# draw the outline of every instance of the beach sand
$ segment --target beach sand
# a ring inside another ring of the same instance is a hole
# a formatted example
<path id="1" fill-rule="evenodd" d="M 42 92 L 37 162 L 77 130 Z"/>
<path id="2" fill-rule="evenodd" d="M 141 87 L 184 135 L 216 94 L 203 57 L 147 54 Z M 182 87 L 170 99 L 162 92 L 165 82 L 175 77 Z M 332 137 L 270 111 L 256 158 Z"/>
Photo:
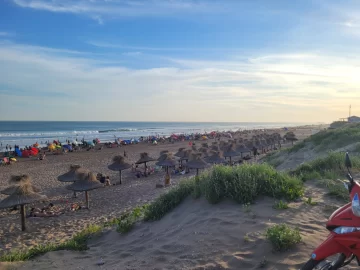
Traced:
<path id="1" fill-rule="evenodd" d="M 99 189 L 90 192 L 90 210 L 84 209 L 74 212 L 67 211 L 59 217 L 43 218 L 27 218 L 27 232 L 20 232 L 20 218 L 18 212 L 11 213 L 7 210 L 0 210 L 0 250 L 5 251 L 32 247 L 40 244 L 57 243 L 67 240 L 90 224 L 101 224 L 106 221 L 119 216 L 126 210 L 140 204 L 149 202 L 169 188 L 155 188 L 156 184 L 164 178 L 164 172 L 160 172 L 145 178 L 137 178 L 128 170 L 123 172 L 123 184 Z M 48 155 L 45 161 L 40 161 L 33 158 L 21 159 L 15 164 L 1 168 L 0 188 L 5 188 L 11 175 L 18 174 L 30 174 L 33 184 L 41 189 L 59 209 L 68 209 L 70 204 L 76 202 L 84 205 L 84 195 L 79 193 L 78 198 L 72 198 L 72 193 L 65 188 L 66 184 L 56 180 L 57 176 L 68 171 L 70 164 L 78 164 L 96 173 L 100 172 L 110 176 L 111 181 L 118 181 L 118 172 L 114 172 L 107 169 L 113 156 L 121 154 L 126 150 L 130 161 L 134 162 L 138 159 L 141 152 L 148 152 L 150 156 L 157 158 L 160 151 L 165 150 L 176 152 L 179 147 L 188 147 L 188 141 L 172 144 L 161 144 L 154 146 L 143 143 L 119 148 L 104 148 L 100 151 L 84 151 L 62 155 Z M 93 252 L 94 260 L 99 258 L 103 254 L 111 253 L 114 257 L 119 251 L 133 255 L 126 259 L 126 255 L 120 260 L 133 265 L 131 257 L 144 251 L 141 247 L 137 250 L 132 238 L 138 230 L 136 230 L 127 236 L 121 236 L 114 232 L 109 232 L 104 237 L 108 239 L 108 244 L 95 244 L 106 251 L 96 251 L 92 248 L 86 252 L 61 251 L 44 255 L 40 260 L 54 260 L 58 256 L 64 256 L 59 265 L 58 269 L 92 269 L 94 261 L 79 262 L 78 266 L 89 265 L 89 268 L 77 268 L 75 259 L 67 259 L 70 253 L 80 260 L 91 257 L 86 253 Z M 236 246 L 245 244 L 242 239 L 246 229 L 244 225 L 245 217 L 240 215 L 237 220 L 241 206 L 227 203 L 216 206 L 208 206 L 203 202 L 193 203 L 189 200 L 178 208 L 186 212 L 187 207 L 192 211 L 189 205 L 193 205 L 198 212 L 204 211 L 200 224 L 205 222 L 219 231 L 225 226 L 221 219 L 228 220 L 231 224 L 234 217 L 234 228 L 239 225 L 244 232 L 237 232 L 229 230 L 229 238 L 234 237 L 236 241 L 230 242 L 222 247 L 228 254 L 232 254 L 230 248 L 238 240 Z M 148 244 L 161 245 L 150 236 L 156 235 L 155 227 L 164 228 L 159 231 L 174 230 L 175 222 L 163 225 L 144 224 L 140 230 L 144 233 L 149 229 Z M 317 127 L 296 128 L 295 132 L 299 140 L 308 137 Z M 185 267 L 187 262 L 194 267 L 200 267 L 202 263 L 194 261 L 187 252 L 183 258 L 179 258 Z M 229 217 L 222 217 L 218 207 L 229 207 Z M 167 236 L 170 246 L 176 233 L 172 232 L 162 236 L 165 242 Z M 141 262 L 134 262 L 134 266 L 127 269 L 152 269 L 154 267 L 142 268 Z M 204 265 L 213 260 L 212 255 L 203 250 L 208 259 L 202 259 Z M 267 212 L 258 226 L 264 226 L 268 225 Z M 173 185 L 177 184 L 183 176 L 172 176 Z M 218 212 L 219 217 L 217 221 L 208 216 L 213 212 Z M 181 239 L 194 240 L 193 236 L 177 235 Z M 182 256 L 175 250 L 169 250 L 176 261 L 176 256 Z M 44 266 L 37 266 L 32 269 L 47 269 L 44 262 Z M 127 244 L 120 244 L 113 240 L 119 238 L 119 242 L 128 241 Z M 165 218 L 174 217 L 174 213 L 181 213 L 177 210 Z M 119 266 L 103 269 L 126 269 Z M 270 203 L 265 200 L 263 205 L 271 208 Z M 211 243 L 211 238 L 204 238 L 205 242 Z M 36 205 L 41 207 L 48 204 L 44 202 Z M 154 269 L 171 269 L 166 266 Z M 150 266 L 154 261 L 144 261 Z M 140 247 L 143 240 L 139 238 L 138 240 Z M 248 220 L 251 228 L 256 227 Z M 151 248 L 147 247 L 146 252 L 151 252 Z M 191 219 L 190 215 L 182 219 Z M 217 263 L 214 269 L 220 269 Z M 106 248 L 112 246 L 113 251 Z M 107 267 L 112 259 L 108 259 Z M 121 247 L 123 251 L 115 249 Z M 185 269 L 180 267 L 172 269 Z M 170 263 L 167 257 L 166 263 Z M 118 243 L 119 247 L 113 246 Z M 161 257 L 156 260 L 162 261 Z M 129 247 L 133 246 L 134 251 Z M 262 218 L 257 218 L 258 222 Z M 190 225 L 192 220 L 188 220 Z M 309 225 L 313 222 L 309 220 Z M 201 231 L 200 227 L 196 230 Z M 256 214 L 261 217 L 260 213 Z M 147 256 L 144 252 L 143 256 Z"/>
<path id="2" fill-rule="evenodd" d="M 63 251 L 51 252 L 32 261 L 16 264 L 16 269 L 66 269 L 129 269 L 191 269 L 195 270 L 206 269 L 298 269 L 304 262 L 308 260 L 311 252 L 327 235 L 324 225 L 330 213 L 328 207 L 339 207 L 338 202 L 328 198 L 324 191 L 310 182 L 307 186 L 307 196 L 311 196 L 318 204 L 313 206 L 300 202 L 289 203 L 290 208 L 286 210 L 273 210 L 274 199 L 266 198 L 261 198 L 253 205 L 247 207 L 228 201 L 224 201 L 216 205 L 211 205 L 204 199 L 195 200 L 191 198 L 187 199 L 178 207 L 159 221 L 138 224 L 135 229 L 126 235 L 122 235 L 114 231 L 107 231 L 102 236 L 89 240 L 89 250 L 83 252 Z M 302 235 L 302 242 L 287 252 L 275 252 L 269 242 L 265 240 L 264 232 L 268 226 L 284 222 L 294 227 L 299 227 Z M 97 265 L 102 258 L 104 265 Z M 343 269 L 356 269 L 354 266 Z"/>

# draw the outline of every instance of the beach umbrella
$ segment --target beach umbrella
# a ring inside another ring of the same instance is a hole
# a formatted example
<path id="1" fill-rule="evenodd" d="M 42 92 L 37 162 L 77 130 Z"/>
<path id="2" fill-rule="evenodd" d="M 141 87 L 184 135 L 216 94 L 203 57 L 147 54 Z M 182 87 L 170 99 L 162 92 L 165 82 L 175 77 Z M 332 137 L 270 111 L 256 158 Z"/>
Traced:
<path id="1" fill-rule="evenodd" d="M 57 177 L 58 181 L 63 182 L 74 182 L 79 179 L 79 175 L 87 172 L 89 171 L 80 167 L 82 166 L 78 165 L 70 165 L 70 170 L 66 173 L 63 174 Z M 74 197 L 76 197 L 76 193 L 74 190 Z"/>
<path id="2" fill-rule="evenodd" d="M 221 150 L 219 146 L 220 145 L 212 145 L 210 148 L 211 152 L 212 151 L 220 152 Z"/>
<path id="3" fill-rule="evenodd" d="M 247 148 L 244 144 L 240 144 L 236 147 L 236 151 L 240 153 L 242 159 L 242 154 L 244 153 L 251 152 L 251 150 Z"/>
<path id="4" fill-rule="evenodd" d="M 235 149 L 235 145 L 233 144 L 231 144 L 225 149 L 223 154 L 225 158 L 228 157 L 230 158 L 230 166 L 232 162 L 232 157 L 239 156 L 239 154 Z"/>
<path id="5" fill-rule="evenodd" d="M 174 156 L 181 158 L 183 157 L 185 148 L 179 148 L 178 151 Z"/>
<path id="6" fill-rule="evenodd" d="M 169 153 L 169 150 L 164 150 L 160 152 L 160 156 L 164 154 Z"/>
<path id="7" fill-rule="evenodd" d="M 156 160 L 154 159 L 150 157 L 149 157 L 148 153 L 145 152 L 140 154 L 140 158 L 136 163 L 136 164 L 140 164 L 144 163 L 145 167 L 145 172 L 147 167 L 147 162 L 150 162 Z"/>
<path id="8" fill-rule="evenodd" d="M 194 144 L 191 148 L 192 151 L 196 152 L 197 150 L 197 148 Z"/>
<path id="9" fill-rule="evenodd" d="M 11 176 L 11 177 L 8 183 L 12 185 L 7 188 L 3 189 L 5 190 L 0 191 L 1 194 L 7 195 L 11 195 L 16 190 L 19 185 L 26 184 L 30 184 L 31 186 L 31 177 L 27 175 L 23 174 L 25 175 L 17 175 Z M 36 187 L 32 186 L 34 192 L 40 192 L 40 189 Z"/>
<path id="10" fill-rule="evenodd" d="M 85 192 L 85 196 L 87 208 L 89 209 L 89 197 L 88 192 L 95 189 L 102 187 L 102 185 L 97 179 L 95 174 L 90 172 L 83 172 L 85 173 L 80 173 L 78 176 L 79 179 L 77 180 L 72 184 L 68 186 L 67 185 L 67 189 L 72 190 L 75 192 Z"/>
<path id="11" fill-rule="evenodd" d="M 198 152 L 202 154 L 203 157 L 207 157 L 208 155 L 208 150 L 210 149 L 203 147 L 202 147 L 198 149 Z"/>
<path id="12" fill-rule="evenodd" d="M 162 157 L 161 160 L 156 163 L 157 167 L 158 166 L 166 167 L 166 174 L 165 181 L 165 185 L 169 185 L 171 180 L 171 179 L 168 168 L 176 166 L 177 162 L 174 159 L 171 153 L 166 153 L 161 156 Z"/>
<path id="13" fill-rule="evenodd" d="M 183 156 L 182 156 L 180 160 L 184 160 L 188 161 L 190 159 L 191 155 L 193 152 L 193 150 L 189 149 L 188 150 L 184 150 Z"/>
<path id="14" fill-rule="evenodd" d="M 223 157 L 221 153 L 222 152 L 216 151 L 211 151 L 211 155 L 206 158 L 205 161 L 208 163 L 215 164 L 219 164 L 226 163 L 226 161 Z"/>
<path id="15" fill-rule="evenodd" d="M 20 206 L 21 222 L 21 230 L 24 231 L 26 230 L 25 221 L 25 205 L 28 204 L 38 201 L 42 200 L 46 200 L 48 198 L 44 195 L 41 195 L 35 192 L 29 182 L 18 186 L 16 188 L 12 194 L 0 202 L 0 207 L 1 209 L 14 207 L 16 206 Z"/>
<path id="16" fill-rule="evenodd" d="M 192 154 L 189 161 L 186 163 L 186 167 L 192 169 L 196 169 L 196 175 L 200 174 L 199 173 L 199 169 L 203 169 L 207 167 L 208 167 L 208 165 L 200 156 L 196 154 Z"/>
<path id="17" fill-rule="evenodd" d="M 119 155 L 117 156 L 115 156 L 112 161 L 114 162 L 108 166 L 108 169 L 115 171 L 119 171 L 119 174 L 120 184 L 122 184 L 122 170 L 129 169 L 132 165 L 126 162 L 125 158 L 123 156 Z"/>

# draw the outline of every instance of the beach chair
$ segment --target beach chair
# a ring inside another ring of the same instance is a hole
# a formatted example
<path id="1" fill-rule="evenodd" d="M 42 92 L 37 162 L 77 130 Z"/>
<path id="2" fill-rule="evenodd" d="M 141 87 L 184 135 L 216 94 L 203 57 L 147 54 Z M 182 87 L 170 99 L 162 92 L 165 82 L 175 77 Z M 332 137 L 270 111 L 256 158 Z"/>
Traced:
<path id="1" fill-rule="evenodd" d="M 3 161 L 4 165 L 10 165 L 11 164 L 9 158 L 5 157 L 4 156 Z"/>

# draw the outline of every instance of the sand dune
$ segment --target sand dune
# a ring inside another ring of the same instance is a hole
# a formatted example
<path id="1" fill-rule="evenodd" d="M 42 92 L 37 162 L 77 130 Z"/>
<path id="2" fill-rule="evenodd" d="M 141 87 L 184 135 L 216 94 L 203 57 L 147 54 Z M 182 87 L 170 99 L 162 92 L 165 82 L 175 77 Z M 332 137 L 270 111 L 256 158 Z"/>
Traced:
<path id="1" fill-rule="evenodd" d="M 307 184 L 307 196 L 311 196 L 319 204 L 313 207 L 302 202 L 291 203 L 289 210 L 279 210 L 273 209 L 274 199 L 262 198 L 249 207 L 226 201 L 213 206 L 203 199 L 196 200 L 189 198 L 172 212 L 159 221 L 138 224 L 136 228 L 126 235 L 122 235 L 112 230 L 106 232 L 100 237 L 91 240 L 89 244 L 90 249 L 84 252 L 61 251 L 49 253 L 32 261 L 22 264 L 18 264 L 18 269 L 74 269 L 216 269 L 297 269 L 308 259 L 311 252 L 326 236 L 327 232 L 324 227 L 327 217 L 331 214 L 326 206 L 331 205 L 336 207 L 340 204 L 324 195 L 325 191 L 312 184 Z M 290 225 L 299 227 L 303 238 L 303 242 L 293 249 L 286 252 L 274 252 L 270 243 L 264 238 L 264 231 L 270 224 L 285 222 Z M 105 263 L 101 267 L 97 265 L 101 257 Z"/>

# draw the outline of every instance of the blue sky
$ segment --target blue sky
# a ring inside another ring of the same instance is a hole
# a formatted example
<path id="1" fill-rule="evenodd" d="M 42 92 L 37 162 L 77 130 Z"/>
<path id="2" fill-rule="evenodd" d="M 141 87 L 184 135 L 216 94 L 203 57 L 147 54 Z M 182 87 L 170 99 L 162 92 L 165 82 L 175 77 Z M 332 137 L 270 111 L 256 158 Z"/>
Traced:
<path id="1" fill-rule="evenodd" d="M 241 121 L 328 122 L 347 115 L 347 107 L 352 104 L 353 114 L 360 114 L 360 61 L 359 57 L 360 25 L 360 2 L 327 0 L 310 1 L 266 0 L 72 0 L 4 0 L 0 5 L 0 120 L 99 120 L 158 121 Z"/>

